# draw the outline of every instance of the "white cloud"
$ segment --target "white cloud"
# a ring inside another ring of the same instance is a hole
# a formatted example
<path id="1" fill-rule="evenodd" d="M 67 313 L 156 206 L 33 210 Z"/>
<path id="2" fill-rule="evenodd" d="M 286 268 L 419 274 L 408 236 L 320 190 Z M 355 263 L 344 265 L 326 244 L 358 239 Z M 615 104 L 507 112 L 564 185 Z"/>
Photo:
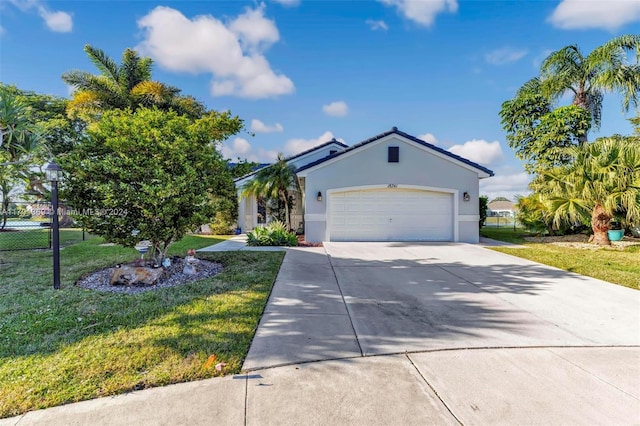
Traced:
<path id="1" fill-rule="evenodd" d="M 65 12 L 59 11 L 54 12 L 50 12 L 42 7 L 38 9 L 40 16 L 44 19 L 46 24 L 49 29 L 55 32 L 71 32 L 73 28 L 73 23 L 71 15 Z"/>
<path id="2" fill-rule="evenodd" d="M 422 140 L 433 145 L 437 145 L 438 142 L 436 138 L 433 134 L 429 133 L 427 133 L 417 136 L 417 138 Z"/>
<path id="3" fill-rule="evenodd" d="M 512 174 L 501 174 L 497 172 L 495 176 L 485 179 L 480 179 L 480 194 L 489 196 L 489 200 L 499 197 L 505 197 L 510 200 L 515 201 L 515 195 L 526 195 L 531 192 L 528 187 L 531 177 L 531 176 L 523 172 Z"/>
<path id="4" fill-rule="evenodd" d="M 447 11 L 452 12 L 456 12 L 458 8 L 457 0 L 378 0 L 383 4 L 396 7 L 406 18 L 420 25 L 428 27 L 432 25 L 436 17 L 439 13 Z"/>
<path id="5" fill-rule="evenodd" d="M 364 22 L 370 27 L 370 29 L 375 31 L 377 30 L 381 30 L 385 31 L 388 30 L 388 25 L 382 20 L 375 20 L 369 19 Z"/>
<path id="6" fill-rule="evenodd" d="M 508 63 L 515 62 L 523 58 L 528 53 L 527 50 L 521 49 L 517 49 L 505 47 L 505 48 L 496 49 L 484 55 L 485 60 L 489 63 L 495 65 L 503 65 Z"/>
<path id="7" fill-rule="evenodd" d="M 0 25 L 0 36 L 4 35 L 6 32 L 5 28 Z"/>
<path id="8" fill-rule="evenodd" d="M 142 54 L 150 56 L 162 67 L 174 72 L 185 72 L 194 74 L 207 73 L 212 74 L 211 93 L 215 96 L 227 95 L 255 99 L 266 98 L 293 93 L 295 89 L 293 82 L 285 75 L 275 73 L 262 53 L 279 40 L 279 34 L 274 22 L 264 17 L 265 4 L 259 4 L 255 9 L 247 8 L 244 13 L 226 24 L 212 16 L 198 16 L 190 20 L 180 12 L 172 8 L 159 6 L 138 21 L 138 25 L 144 32 L 144 40 L 135 48 Z"/>
<path id="9" fill-rule="evenodd" d="M 24 12 L 27 12 L 33 9 L 37 11 L 40 17 L 44 20 L 46 25 L 51 31 L 64 33 L 67 32 L 71 32 L 73 28 L 73 22 L 72 15 L 66 12 L 60 11 L 51 11 L 45 4 L 45 3 L 39 0 L 10 0 L 12 4 Z"/>
<path id="10" fill-rule="evenodd" d="M 343 101 L 338 101 L 325 105 L 321 108 L 323 109 L 324 113 L 330 116 L 341 117 L 345 117 L 348 113 L 348 108 L 347 104 Z"/>
<path id="11" fill-rule="evenodd" d="M 625 25 L 633 22 L 640 21 L 640 1 L 636 0 L 617 0 L 613 1 L 595 0 L 563 0 L 556 8 L 552 14 L 548 19 L 555 27 L 563 29 L 576 29 L 599 28 L 605 29 L 613 31 Z"/>
<path id="12" fill-rule="evenodd" d="M 232 141 L 228 141 L 223 144 L 221 151 L 224 158 L 234 160 L 238 158 L 260 163 L 269 162 L 273 162 L 277 157 L 277 151 L 270 150 L 266 150 L 262 148 L 254 149 L 250 142 L 243 138 L 238 137 Z"/>
<path id="13" fill-rule="evenodd" d="M 274 162 L 279 151 L 283 152 L 287 157 L 295 155 L 330 141 L 334 138 L 333 132 L 327 131 L 316 138 L 307 139 L 299 138 L 289 139 L 285 144 L 282 150 L 268 150 L 261 148 L 255 148 L 250 142 L 243 138 L 238 137 L 233 140 L 223 143 L 221 151 L 224 158 L 235 160 L 239 157 L 251 161 L 264 163 L 265 162 Z M 343 140 L 338 138 L 337 140 L 343 142 Z"/>
<path id="14" fill-rule="evenodd" d="M 275 2 L 280 4 L 284 6 L 290 7 L 297 6 L 300 4 L 300 0 L 272 0 Z"/>
<path id="15" fill-rule="evenodd" d="M 474 139 L 466 142 L 462 145 L 457 145 L 451 146 L 448 150 L 453 153 L 467 159 L 482 165 L 490 165 L 502 158 L 502 151 L 500 142 L 496 141 L 492 142 L 488 142 L 484 140 L 478 140 Z"/>
<path id="16" fill-rule="evenodd" d="M 305 139 L 299 138 L 295 139 L 291 139 L 286 142 L 284 149 L 284 153 L 288 156 L 295 155 L 330 141 L 334 138 L 333 132 L 327 131 L 318 137 L 319 138 Z"/>
<path id="17" fill-rule="evenodd" d="M 276 123 L 271 126 L 266 125 L 261 121 L 254 118 L 251 122 L 251 131 L 259 133 L 283 132 L 283 127 L 280 123 Z"/>

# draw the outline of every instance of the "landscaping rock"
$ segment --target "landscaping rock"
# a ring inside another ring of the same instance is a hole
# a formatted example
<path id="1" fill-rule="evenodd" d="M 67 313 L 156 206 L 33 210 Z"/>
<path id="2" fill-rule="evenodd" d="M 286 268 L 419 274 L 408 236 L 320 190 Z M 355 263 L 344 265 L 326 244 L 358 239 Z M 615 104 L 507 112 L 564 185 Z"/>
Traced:
<path id="1" fill-rule="evenodd" d="M 118 285 L 111 285 L 110 283 L 115 274 L 116 270 L 122 268 L 122 266 L 114 267 L 109 267 L 86 274 L 75 283 L 82 288 L 113 293 L 128 294 L 130 295 L 172 287 L 190 283 L 213 276 L 222 271 L 222 265 L 207 260 L 199 259 L 196 275 L 187 275 L 182 272 L 185 262 L 183 258 L 176 257 L 172 257 L 170 266 L 166 268 L 152 269 L 153 270 L 164 270 L 159 280 L 156 281 L 154 285 L 142 286 Z M 131 263 L 128 267 L 135 268 Z"/>
<path id="2" fill-rule="evenodd" d="M 164 271 L 162 268 L 137 267 L 128 265 L 124 265 L 114 270 L 110 281 L 110 285 L 115 286 L 150 286 L 155 284 L 161 277 Z"/>

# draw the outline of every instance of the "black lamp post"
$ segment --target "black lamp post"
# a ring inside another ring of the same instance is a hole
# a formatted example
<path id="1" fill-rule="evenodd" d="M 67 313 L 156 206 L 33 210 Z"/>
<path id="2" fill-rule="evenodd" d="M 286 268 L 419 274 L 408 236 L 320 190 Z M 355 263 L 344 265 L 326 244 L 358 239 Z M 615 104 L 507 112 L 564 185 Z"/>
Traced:
<path id="1" fill-rule="evenodd" d="M 59 231 L 58 206 L 58 183 L 62 178 L 62 168 L 54 162 L 50 162 L 45 169 L 46 178 L 51 184 L 52 219 L 53 245 L 53 285 L 54 289 L 60 289 L 60 254 Z"/>

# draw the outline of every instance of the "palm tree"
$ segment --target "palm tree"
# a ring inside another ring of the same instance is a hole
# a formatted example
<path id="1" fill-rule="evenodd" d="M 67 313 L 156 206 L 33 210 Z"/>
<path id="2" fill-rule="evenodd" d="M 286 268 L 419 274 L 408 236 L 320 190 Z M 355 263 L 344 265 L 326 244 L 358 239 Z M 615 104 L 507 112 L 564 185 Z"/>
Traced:
<path id="1" fill-rule="evenodd" d="M 5 87 L 0 87 L 0 197 L 1 201 L 0 208 L 0 229 L 4 229 L 6 225 L 11 194 L 23 180 L 29 186 L 31 181 L 36 179 L 38 173 L 33 170 L 35 163 L 44 159 L 43 153 L 47 146 L 41 143 L 41 136 L 38 128 L 33 122 L 29 109 L 22 98 Z"/>
<path id="2" fill-rule="evenodd" d="M 299 183 L 296 177 L 294 166 L 288 164 L 282 153 L 279 153 L 275 163 L 258 171 L 253 179 L 244 186 L 242 194 L 244 196 L 252 195 L 268 199 L 279 201 L 285 210 L 285 221 L 290 230 L 292 229 L 291 224 L 290 210 L 292 206 L 292 195 L 300 193 Z"/>
<path id="3" fill-rule="evenodd" d="M 553 218 L 553 224 L 557 227 L 564 221 L 587 223 L 590 219 L 594 235 L 594 243 L 601 245 L 610 245 L 607 232 L 610 228 L 610 222 L 616 212 L 624 212 L 629 223 L 640 223 L 640 144 L 629 138 L 616 137 L 599 139 L 591 144 L 586 144 L 573 148 L 574 160 L 571 164 L 544 171 L 532 184 L 532 188 L 541 194 Z"/>
<path id="4" fill-rule="evenodd" d="M 552 100 L 556 100 L 569 91 L 572 95 L 574 104 L 583 108 L 590 113 L 592 122 L 597 129 L 600 125 L 603 94 L 607 92 L 620 92 L 623 96 L 623 111 L 628 111 L 631 105 L 637 106 L 640 87 L 640 35 L 633 34 L 618 37 L 611 40 L 584 56 L 576 45 L 567 46 L 549 55 L 542 64 L 540 77 L 542 94 Z M 635 53 L 636 64 L 627 64 L 626 58 L 628 52 Z M 582 140 L 586 141 L 585 134 Z"/>
<path id="5" fill-rule="evenodd" d="M 172 109 L 179 113 L 195 118 L 202 116 L 206 108 L 192 97 L 180 95 L 180 89 L 159 82 L 151 80 L 153 62 L 151 58 L 145 57 L 140 57 L 136 51 L 128 48 L 123 52 L 122 64 L 118 64 L 101 50 L 86 44 L 84 50 L 93 64 L 100 71 L 99 75 L 77 70 L 67 72 L 62 75 L 62 80 L 76 88 L 68 108 L 71 115 L 78 115 L 88 119 L 95 118 L 102 111 L 110 109 L 124 109 L 129 108 L 134 110 L 140 107 L 150 107 L 154 106 L 164 110 Z"/>

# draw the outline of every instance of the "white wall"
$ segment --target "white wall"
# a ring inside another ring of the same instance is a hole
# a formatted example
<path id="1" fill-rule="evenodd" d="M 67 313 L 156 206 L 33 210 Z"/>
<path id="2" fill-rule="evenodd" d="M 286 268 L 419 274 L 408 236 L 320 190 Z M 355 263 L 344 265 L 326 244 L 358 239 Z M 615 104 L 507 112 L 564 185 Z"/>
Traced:
<path id="1" fill-rule="evenodd" d="M 301 172 L 301 176 L 306 176 L 306 200 L 305 221 L 307 241 L 314 242 L 324 241 L 326 234 L 326 216 L 327 190 L 351 187 L 374 185 L 406 185 L 427 187 L 433 190 L 437 188 L 453 193 L 456 198 L 457 212 L 453 212 L 458 222 L 458 241 L 477 243 L 479 238 L 478 213 L 478 200 L 479 194 L 478 171 L 440 157 L 432 151 L 397 135 L 391 135 L 324 163 L 324 167 L 317 167 Z M 400 146 L 400 163 L 387 163 L 388 146 Z M 469 202 L 463 201 L 463 192 L 468 192 L 471 198 Z M 316 199 L 318 191 L 322 192 L 323 199 L 320 203 Z"/>
<path id="2" fill-rule="evenodd" d="M 249 177 L 236 181 L 235 184 L 238 191 L 239 203 L 238 217 L 237 222 L 239 227 L 245 232 L 250 231 L 257 223 L 256 215 L 257 213 L 255 198 L 251 197 L 248 199 L 240 196 L 245 183 L 251 180 L 254 176 Z M 335 150 L 339 152 L 346 150 L 343 146 L 337 143 L 331 143 L 321 148 L 308 153 L 289 161 L 288 164 L 292 164 L 297 168 L 306 165 L 330 155 L 330 150 Z M 300 214 L 300 218 L 296 218 L 296 222 L 292 222 L 294 226 L 298 226 L 298 222 L 302 219 Z"/>

